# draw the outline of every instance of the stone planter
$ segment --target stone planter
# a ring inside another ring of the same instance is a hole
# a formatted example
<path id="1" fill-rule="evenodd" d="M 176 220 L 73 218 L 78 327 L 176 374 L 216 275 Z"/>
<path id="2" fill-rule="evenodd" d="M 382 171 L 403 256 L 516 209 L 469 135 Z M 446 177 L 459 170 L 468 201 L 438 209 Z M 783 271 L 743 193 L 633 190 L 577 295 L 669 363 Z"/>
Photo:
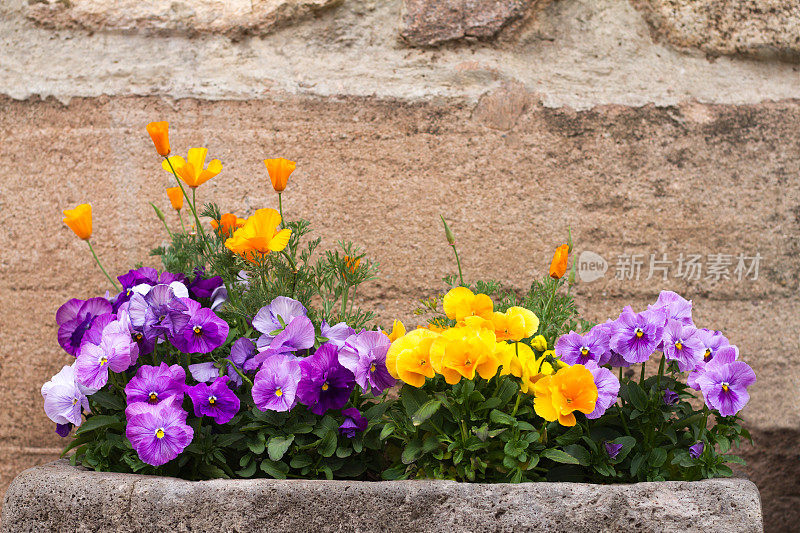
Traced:
<path id="1" fill-rule="evenodd" d="M 762 532 L 761 506 L 758 490 L 752 482 L 740 479 L 607 485 L 565 483 L 493 484 L 468 484 L 445 481 L 409 481 L 379 482 L 292 480 L 219 480 L 200 482 L 127 474 L 97 473 L 73 467 L 63 460 L 26 470 L 13 481 L 4 499 L 2 532 L 89 531 L 144 532 L 149 531 L 271 531 L 275 532 L 334 531 L 582 531 L 693 531 Z"/>

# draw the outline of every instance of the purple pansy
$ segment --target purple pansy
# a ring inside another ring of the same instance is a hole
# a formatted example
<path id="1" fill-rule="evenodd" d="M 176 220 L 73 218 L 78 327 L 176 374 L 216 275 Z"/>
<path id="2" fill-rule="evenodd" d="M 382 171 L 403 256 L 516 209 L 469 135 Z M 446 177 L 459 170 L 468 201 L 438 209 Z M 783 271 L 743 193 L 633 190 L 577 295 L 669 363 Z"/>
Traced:
<path id="1" fill-rule="evenodd" d="M 99 390 L 107 383 L 109 370 L 118 373 L 127 370 L 131 365 L 131 360 L 134 354 L 138 355 L 138 348 L 127 333 L 112 333 L 109 329 L 111 324 L 103 330 L 102 337 L 99 344 L 84 343 L 79 351 L 75 368 L 77 381 L 86 387 Z"/>
<path id="2" fill-rule="evenodd" d="M 573 331 L 561 336 L 556 342 L 555 349 L 556 356 L 569 365 L 579 364 L 584 365 L 590 361 L 600 364 L 603 359 L 608 359 L 607 355 L 609 348 L 609 339 L 604 328 L 600 329 L 594 328 L 583 335 Z"/>
<path id="3" fill-rule="evenodd" d="M 56 320 L 59 327 L 58 332 L 58 341 L 64 350 L 71 355 L 76 356 L 81 346 L 84 334 L 89 330 L 97 317 L 112 313 L 112 304 L 104 298 L 97 297 L 86 300 L 71 299 L 60 307 L 56 313 Z"/>
<path id="4" fill-rule="evenodd" d="M 312 413 L 320 415 L 331 409 L 339 409 L 346 404 L 355 385 L 355 381 L 353 373 L 339 363 L 337 349 L 333 343 L 325 343 L 312 355 L 300 361 L 302 377 L 297 393 L 300 402 L 309 407 Z"/>
<path id="5" fill-rule="evenodd" d="M 153 286 L 144 296 L 136 292 L 131 298 L 127 308 L 133 327 L 141 331 L 148 340 L 153 340 L 163 335 L 174 336 L 183 329 L 189 318 L 187 305 L 183 302 L 191 300 L 178 297 L 170 285 L 161 284 Z"/>
<path id="6" fill-rule="evenodd" d="M 738 360 L 739 356 L 739 351 L 737 346 L 728 344 L 720 347 L 712 353 L 714 354 L 712 359 L 708 362 L 702 361 L 687 377 L 687 385 L 695 390 L 701 390 L 700 386 L 697 381 L 700 376 L 705 372 L 705 370 L 715 358 L 719 358 L 721 363 L 722 361 L 731 362 Z"/>
<path id="7" fill-rule="evenodd" d="M 128 404 L 143 402 L 150 404 L 156 404 L 166 400 L 176 400 L 180 403 L 184 398 L 185 370 L 178 364 L 169 366 L 165 362 L 161 362 L 159 366 L 143 365 L 138 369 L 136 374 L 125 387 L 126 398 Z"/>
<path id="8" fill-rule="evenodd" d="M 276 354 L 265 360 L 255 377 L 252 392 L 253 399 L 257 408 L 263 411 L 271 410 L 281 412 L 291 410 L 297 402 L 297 391 L 302 375 L 300 364 L 294 357 L 286 354 Z"/>
<path id="9" fill-rule="evenodd" d="M 187 319 L 183 327 L 171 339 L 174 346 L 184 353 L 209 353 L 223 344 L 227 338 L 229 330 L 228 324 L 217 316 L 211 309 L 201 307 L 199 303 L 187 298 L 182 300 L 187 309 L 186 314 Z"/>
<path id="10" fill-rule="evenodd" d="M 389 338 L 383 333 L 379 331 L 365 331 L 350 336 L 338 353 L 338 362 L 354 374 L 355 380 L 364 391 L 370 390 L 375 396 L 396 384 L 396 380 L 391 376 L 386 366 L 386 355 L 391 344 Z"/>
<path id="11" fill-rule="evenodd" d="M 671 320 L 676 320 L 684 325 L 693 326 L 692 313 L 692 302 L 685 299 L 673 291 L 667 291 L 665 290 L 660 293 L 656 302 L 648 307 L 648 309 L 662 309 L 666 310 L 666 319 Z"/>
<path id="12" fill-rule="evenodd" d="M 207 278 L 204 277 L 205 273 L 203 268 L 196 268 L 194 271 L 194 279 L 189 283 L 188 288 L 189 292 L 196 298 L 209 298 L 217 288 L 223 285 L 223 279 L 219 276 L 215 276 Z"/>
<path id="13" fill-rule="evenodd" d="M 604 345 L 605 350 L 601 355 L 597 365 L 603 366 L 609 363 L 612 356 L 612 351 L 610 348 L 610 341 L 615 330 L 614 327 L 614 321 L 608 320 L 604 323 L 595 325 L 589 332 L 589 334 L 600 338 Z"/>
<path id="14" fill-rule="evenodd" d="M 679 400 L 679 396 L 676 392 L 669 389 L 664 389 L 663 394 L 663 402 L 667 405 L 672 405 L 676 404 Z"/>
<path id="15" fill-rule="evenodd" d="M 695 444 L 689 447 L 689 453 L 691 457 L 696 459 L 701 456 L 705 448 L 704 442 L 700 441 Z"/>
<path id="16" fill-rule="evenodd" d="M 616 459 L 616 458 L 623 447 L 622 443 L 605 442 L 605 449 L 610 459 L 612 460 Z"/>
<path id="17" fill-rule="evenodd" d="M 256 366 L 251 366 L 257 353 L 255 343 L 249 338 L 242 337 L 236 340 L 231 347 L 230 360 L 234 365 L 228 365 L 227 372 L 233 383 L 238 387 L 242 385 L 242 378 L 236 370 L 236 368 L 243 371 L 256 370 Z"/>
<path id="18" fill-rule="evenodd" d="M 194 433 L 191 427 L 186 424 L 187 413 L 173 401 L 165 401 L 154 405 L 138 402 L 130 405 L 126 410 L 127 419 L 126 436 L 142 461 L 153 466 L 160 466 L 175 458 L 191 443 Z"/>
<path id="19" fill-rule="evenodd" d="M 704 328 L 696 331 L 699 339 L 703 345 L 703 362 L 708 362 L 713 359 L 715 353 L 721 348 L 729 345 L 728 339 L 719 331 L 715 331 Z"/>
<path id="20" fill-rule="evenodd" d="M 217 424 L 224 424 L 231 420 L 239 410 L 240 406 L 240 400 L 227 385 L 229 378 L 228 376 L 222 376 L 215 379 L 211 386 L 204 382 L 184 389 L 191 399 L 194 407 L 195 416 L 208 416 L 214 419 Z"/>
<path id="21" fill-rule="evenodd" d="M 68 436 L 74 426 L 72 423 L 62 424 L 57 423 L 55 431 L 60 437 L 64 438 Z"/>
<path id="22" fill-rule="evenodd" d="M 666 359 L 677 361 L 678 367 L 681 372 L 692 371 L 703 359 L 704 346 L 698 335 L 698 330 L 691 325 L 687 325 L 676 320 L 668 319 L 663 335 L 662 349 Z"/>
<path id="23" fill-rule="evenodd" d="M 610 341 L 610 348 L 629 363 L 641 363 L 647 361 L 659 345 L 662 339 L 666 313 L 663 308 L 659 309 L 654 309 L 640 313 L 634 313 L 628 305 L 615 322 L 615 332 Z"/>
<path id="24" fill-rule="evenodd" d="M 706 405 L 710 408 L 715 409 L 723 416 L 732 416 L 739 412 L 749 400 L 749 394 L 746 389 L 757 381 L 754 372 L 750 366 L 743 362 L 735 359 L 739 352 L 724 348 L 719 350 L 714 358 L 704 366 L 696 380 L 696 384 L 702 392 Z"/>
<path id="25" fill-rule="evenodd" d="M 341 411 L 345 418 L 343 423 L 339 427 L 340 433 L 350 439 L 354 438 L 356 434 L 365 431 L 368 425 L 368 420 L 364 418 L 357 408 L 348 408 Z"/>
<path id="26" fill-rule="evenodd" d="M 77 426 L 81 425 L 81 415 L 82 409 L 90 413 L 88 398 L 76 382 L 74 367 L 64 366 L 61 370 L 42 386 L 41 393 L 44 399 L 44 409 L 47 416 L 58 425 L 67 426 L 71 424 Z"/>
<path id="27" fill-rule="evenodd" d="M 328 342 L 332 343 L 338 348 L 342 348 L 347 340 L 351 335 L 355 334 L 355 330 L 346 323 L 344 322 L 340 322 L 332 326 L 328 325 L 326 321 L 323 320 L 320 328 L 322 337 L 326 338 Z"/>
<path id="28" fill-rule="evenodd" d="M 212 381 L 220 376 L 219 369 L 214 362 L 201 362 L 203 363 L 192 364 L 188 365 L 188 369 L 193 379 L 194 379 L 198 382 L 207 383 Z"/>
<path id="29" fill-rule="evenodd" d="M 267 339 L 268 344 L 264 346 L 265 338 L 263 335 L 258 339 L 259 352 L 251 359 L 245 363 L 244 370 L 253 371 L 258 370 L 263 362 L 268 358 L 276 354 L 297 352 L 296 351 L 306 350 L 314 345 L 315 337 L 315 330 L 312 322 L 305 316 L 297 316 L 291 320 L 285 328 L 272 339 Z"/>
<path id="30" fill-rule="evenodd" d="M 595 362 L 591 361 L 584 366 L 592 372 L 595 384 L 598 390 L 598 396 L 595 408 L 592 412 L 586 415 L 588 419 L 596 419 L 602 416 L 606 411 L 610 407 L 616 402 L 620 387 L 620 383 L 617 377 L 608 369 L 604 367 L 599 367 Z"/>
<path id="31" fill-rule="evenodd" d="M 295 317 L 307 315 L 307 310 L 299 301 L 283 296 L 278 296 L 270 304 L 261 308 L 253 319 L 252 324 L 254 328 L 262 334 L 257 343 L 260 350 L 262 350 L 269 346 L 273 338 L 291 322 Z"/>

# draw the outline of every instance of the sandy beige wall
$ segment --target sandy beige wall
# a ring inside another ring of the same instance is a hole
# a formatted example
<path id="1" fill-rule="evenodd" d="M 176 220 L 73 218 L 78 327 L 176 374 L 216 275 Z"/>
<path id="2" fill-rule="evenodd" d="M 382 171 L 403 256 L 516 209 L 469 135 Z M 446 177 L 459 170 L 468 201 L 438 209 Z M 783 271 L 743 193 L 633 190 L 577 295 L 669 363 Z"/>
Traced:
<path id="1" fill-rule="evenodd" d="M 608 106 L 584 112 L 543 108 L 525 92 L 511 92 L 525 102 L 508 132 L 489 128 L 482 118 L 491 98 L 474 105 L 453 101 L 436 104 L 354 98 L 326 99 L 295 97 L 249 102 L 178 101 L 169 105 L 155 98 L 74 99 L 67 107 L 56 102 L 0 100 L 1 222 L 6 231 L 0 234 L 0 404 L 13 407 L 0 411 L 0 475 L 5 485 L 18 470 L 53 457 L 60 442 L 42 411 L 39 386 L 71 358 L 56 346 L 54 310 L 69 297 L 92 297 L 108 288 L 84 246 L 61 222 L 60 210 L 88 200 L 95 211 L 94 243 L 112 272 L 120 273 L 139 260 L 152 265 L 145 252 L 165 239 L 147 201 L 168 206 L 162 187 L 169 185 L 142 126 L 150 120 L 169 119 L 175 150 L 202 144 L 224 162 L 223 172 L 199 190 L 203 201 L 212 200 L 241 215 L 275 203 L 260 158 L 285 155 L 299 162 L 283 202 L 288 216 L 307 216 L 328 245 L 339 236 L 363 245 L 382 266 L 382 277 L 364 292 L 364 304 L 377 309 L 384 324 L 399 316 L 414 324 L 414 300 L 440 290 L 439 278 L 453 269 L 449 249 L 444 243 L 436 217 L 444 212 L 457 233 L 467 278 L 496 277 L 521 290 L 544 272 L 554 246 L 564 240 L 567 226 L 572 226 L 577 252 L 592 250 L 614 262 L 620 253 L 761 254 L 759 280 L 747 281 L 616 280 L 611 269 L 604 279 L 575 287 L 581 308 L 590 320 L 604 320 L 628 303 L 640 308 L 654 299 L 660 287 L 675 289 L 694 300 L 696 322 L 725 331 L 759 375 L 745 417 L 758 436 L 781 430 L 749 455 L 762 467 L 756 475 L 776 478 L 773 464 L 763 458 L 794 448 L 800 416 L 794 394 L 800 387 L 799 301 L 800 157 L 800 103 L 792 101 L 746 106 L 687 105 L 669 108 Z"/>

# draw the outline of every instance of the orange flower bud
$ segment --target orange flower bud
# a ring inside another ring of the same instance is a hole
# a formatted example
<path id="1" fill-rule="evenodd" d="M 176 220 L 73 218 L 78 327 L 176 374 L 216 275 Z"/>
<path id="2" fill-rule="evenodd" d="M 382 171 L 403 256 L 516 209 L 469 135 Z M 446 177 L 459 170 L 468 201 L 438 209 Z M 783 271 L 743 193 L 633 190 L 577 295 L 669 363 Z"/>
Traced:
<path id="1" fill-rule="evenodd" d="M 173 208 L 178 211 L 182 210 L 184 198 L 180 187 L 175 187 L 167 188 L 166 191 Z"/>
<path id="2" fill-rule="evenodd" d="M 350 273 L 355 274 L 360 264 L 360 259 L 355 259 L 345 255 L 344 259 L 346 266 Z"/>
<path id="3" fill-rule="evenodd" d="M 92 234 L 92 209 L 90 204 L 79 204 L 76 208 L 69 210 L 63 210 L 65 217 L 63 221 L 78 237 L 84 240 L 89 240 Z"/>
<path id="4" fill-rule="evenodd" d="M 289 176 L 296 169 L 296 162 L 282 158 L 278 158 L 276 159 L 268 159 L 264 160 L 273 187 L 276 192 L 281 192 L 286 188 Z"/>
<path id="5" fill-rule="evenodd" d="M 152 122 L 147 125 L 146 128 L 152 140 L 159 155 L 164 156 L 168 156 L 170 153 L 170 147 L 168 130 L 169 124 L 165 120 L 160 122 Z"/>
<path id="6" fill-rule="evenodd" d="M 564 276 L 567 268 L 568 258 L 568 253 L 569 246 L 566 244 L 558 247 L 555 253 L 550 266 L 549 272 L 550 278 L 559 279 Z"/>
<path id="7" fill-rule="evenodd" d="M 226 213 L 221 216 L 220 221 L 212 220 L 210 223 L 212 227 L 216 230 L 220 227 L 220 231 L 224 236 L 234 230 L 244 226 L 247 220 L 239 218 L 235 215 L 230 213 Z"/>

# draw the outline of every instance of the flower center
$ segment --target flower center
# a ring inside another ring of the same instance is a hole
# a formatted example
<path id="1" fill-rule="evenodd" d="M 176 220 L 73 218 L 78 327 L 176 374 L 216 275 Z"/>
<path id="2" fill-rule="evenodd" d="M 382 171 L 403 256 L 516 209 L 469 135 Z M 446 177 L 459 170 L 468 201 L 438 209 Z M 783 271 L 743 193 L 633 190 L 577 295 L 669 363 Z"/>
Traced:
<path id="1" fill-rule="evenodd" d="M 676 342 L 675 341 L 675 346 L 677 350 L 682 350 L 683 346 L 681 341 L 680 340 Z"/>
<path id="2" fill-rule="evenodd" d="M 73 398 L 72 405 L 74 405 L 78 403 L 79 399 L 77 398 Z"/>
<path id="3" fill-rule="evenodd" d="M 108 361 L 107 357 L 105 356 L 101 356 L 100 360 L 99 358 L 99 363 L 100 367 L 102 367 L 106 365 Z"/>
<path id="4" fill-rule="evenodd" d="M 327 391 L 329 388 L 329 384 L 326 382 L 322 384 L 321 390 L 323 391 Z"/>
<path id="5" fill-rule="evenodd" d="M 419 362 L 419 366 L 424 366 L 426 365 L 426 361 L 424 360 L 420 360 Z"/>
<path id="6" fill-rule="evenodd" d="M 584 347 L 586 346 L 582 347 L 580 351 L 582 356 L 586 357 L 589 353 L 589 351 L 588 347 Z"/>
<path id="7" fill-rule="evenodd" d="M 217 399 L 216 397 L 212 395 L 213 396 L 209 396 L 208 401 L 210 405 L 215 405 L 216 401 L 217 403 Z"/>
<path id="8" fill-rule="evenodd" d="M 704 356 L 704 360 L 707 361 L 711 358 L 712 354 L 712 350 L 709 348 L 708 347 L 705 351 Z"/>
<path id="9" fill-rule="evenodd" d="M 143 334 L 139 332 L 136 332 L 134 335 L 134 339 L 137 341 L 141 341 L 143 337 Z"/>
<path id="10" fill-rule="evenodd" d="M 375 372 L 376 370 L 376 366 L 373 362 L 373 364 L 371 364 L 370 368 L 370 372 Z"/>
<path id="11" fill-rule="evenodd" d="M 194 333 L 197 335 L 201 335 L 202 333 L 202 327 L 198 325 L 193 328 Z"/>
<path id="12" fill-rule="evenodd" d="M 281 388 L 277 388 L 275 391 L 275 396 L 277 397 L 281 397 L 283 394 L 283 392 Z"/>
<path id="13" fill-rule="evenodd" d="M 167 315 L 164 314 L 160 315 L 160 316 L 158 321 L 161 322 L 167 317 L 165 316 Z"/>
<path id="14" fill-rule="evenodd" d="M 728 392 L 730 387 L 729 383 L 727 382 L 723 382 L 721 385 L 722 389 L 724 392 Z"/>
<path id="15" fill-rule="evenodd" d="M 643 330 L 642 329 L 637 327 L 635 330 L 635 334 L 637 338 L 641 338 L 644 334 Z"/>
<path id="16" fill-rule="evenodd" d="M 149 403 L 157 403 L 158 401 L 158 393 L 154 391 L 151 391 L 148 396 L 148 399 Z"/>
<path id="17" fill-rule="evenodd" d="M 164 438 L 165 434 L 165 432 L 163 428 L 158 428 L 155 433 L 155 435 L 157 439 L 161 439 Z"/>

